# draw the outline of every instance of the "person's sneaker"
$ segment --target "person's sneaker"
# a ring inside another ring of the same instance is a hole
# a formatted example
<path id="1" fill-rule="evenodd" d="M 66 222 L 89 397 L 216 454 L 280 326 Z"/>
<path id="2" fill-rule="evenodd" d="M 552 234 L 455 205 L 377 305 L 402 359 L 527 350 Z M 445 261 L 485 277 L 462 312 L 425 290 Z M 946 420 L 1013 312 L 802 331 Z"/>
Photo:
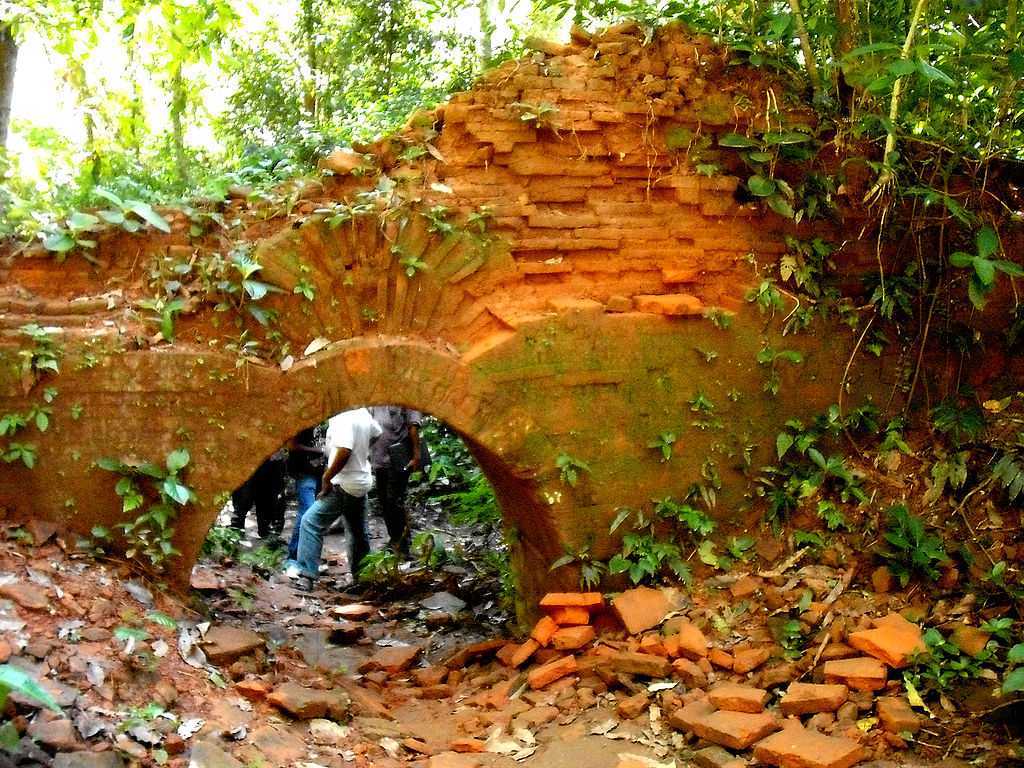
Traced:
<path id="1" fill-rule="evenodd" d="M 320 573 L 324 573 L 328 571 L 330 567 L 328 563 L 321 563 L 319 566 L 319 571 Z"/>
<path id="2" fill-rule="evenodd" d="M 293 563 L 291 563 L 286 566 L 284 572 L 288 579 L 298 579 L 302 575 L 297 564 Z"/>
<path id="3" fill-rule="evenodd" d="M 296 578 L 295 587 L 298 591 L 311 592 L 315 589 L 315 582 L 309 576 L 301 575 L 301 574 Z"/>

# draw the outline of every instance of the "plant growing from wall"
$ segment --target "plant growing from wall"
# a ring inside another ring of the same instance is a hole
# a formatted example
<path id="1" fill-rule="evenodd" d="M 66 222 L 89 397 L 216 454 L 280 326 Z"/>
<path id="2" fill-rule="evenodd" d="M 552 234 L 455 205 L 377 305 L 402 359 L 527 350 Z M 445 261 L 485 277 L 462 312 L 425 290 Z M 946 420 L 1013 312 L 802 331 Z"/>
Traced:
<path id="1" fill-rule="evenodd" d="M 885 559 L 902 586 L 906 586 L 913 576 L 922 576 L 933 581 L 939 577 L 939 566 L 950 561 L 941 539 L 937 536 L 927 533 L 924 520 L 910 513 L 905 504 L 895 504 L 887 511 L 887 526 L 883 536 L 887 547 L 879 551 L 880 556 Z"/>
<path id="2" fill-rule="evenodd" d="M 976 309 L 984 309 L 989 295 L 993 289 L 999 273 L 1012 277 L 1024 277 L 1024 268 L 1013 262 L 1003 259 L 991 258 L 1001 251 L 1000 239 L 993 226 L 987 225 L 978 230 L 975 239 L 976 253 L 957 251 L 950 254 L 949 261 L 953 267 L 969 271 L 967 292 L 969 300 Z"/>
<path id="3" fill-rule="evenodd" d="M 556 459 L 556 466 L 560 473 L 561 481 L 572 487 L 576 486 L 582 473 L 589 473 L 591 470 L 589 465 L 585 462 L 568 454 L 563 452 Z"/>
<path id="4" fill-rule="evenodd" d="M 608 570 L 608 566 L 600 560 L 596 560 L 593 556 L 591 543 L 587 543 L 575 551 L 568 551 L 553 562 L 549 568 L 549 572 L 573 564 L 577 564 L 580 572 L 579 585 L 581 590 L 593 590 L 600 584 Z"/>
<path id="5" fill-rule="evenodd" d="M 648 444 L 649 448 L 657 450 L 661 453 L 663 462 L 668 461 L 672 458 L 673 451 L 673 447 L 678 438 L 675 432 L 669 431 L 664 431 Z"/>
<path id="6" fill-rule="evenodd" d="M 183 475 L 190 462 L 190 455 L 187 449 L 179 448 L 168 453 L 163 464 L 106 458 L 96 461 L 99 468 L 119 475 L 114 491 L 122 498 L 122 514 L 135 516 L 116 525 L 125 543 L 125 553 L 128 558 L 145 559 L 156 571 L 162 571 L 170 558 L 180 554 L 173 545 L 174 523 L 180 510 L 196 500 L 195 492 L 184 483 Z M 109 532 L 102 529 L 98 532 L 109 536 Z"/>

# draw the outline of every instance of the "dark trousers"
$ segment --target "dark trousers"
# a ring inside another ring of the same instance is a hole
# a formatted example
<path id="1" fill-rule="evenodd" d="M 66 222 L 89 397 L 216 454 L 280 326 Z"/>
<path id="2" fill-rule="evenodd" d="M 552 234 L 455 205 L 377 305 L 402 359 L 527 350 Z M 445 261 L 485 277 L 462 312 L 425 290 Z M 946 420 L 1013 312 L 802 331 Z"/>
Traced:
<path id="1" fill-rule="evenodd" d="M 231 526 L 240 530 L 244 530 L 246 517 L 255 505 L 258 534 L 261 538 L 274 534 L 279 535 L 283 529 L 285 506 L 284 500 L 285 480 L 285 466 L 283 461 L 268 461 L 262 463 L 253 475 L 240 487 L 232 493 L 233 514 L 231 520 Z"/>
<path id="2" fill-rule="evenodd" d="M 389 536 L 391 546 L 403 553 L 408 553 L 411 533 L 405 503 L 409 479 L 408 471 L 385 468 L 374 471 L 376 492 L 380 505 L 381 511 Z"/>
<path id="3" fill-rule="evenodd" d="M 369 544 L 366 528 L 366 498 L 353 496 L 335 486 L 326 496 L 316 500 L 304 514 L 300 524 L 297 551 L 297 560 L 300 571 L 305 575 L 314 579 L 318 577 L 324 537 L 331 525 L 340 517 L 344 519 L 350 536 L 350 564 L 353 576 L 357 576 L 360 562 L 369 552 Z"/>

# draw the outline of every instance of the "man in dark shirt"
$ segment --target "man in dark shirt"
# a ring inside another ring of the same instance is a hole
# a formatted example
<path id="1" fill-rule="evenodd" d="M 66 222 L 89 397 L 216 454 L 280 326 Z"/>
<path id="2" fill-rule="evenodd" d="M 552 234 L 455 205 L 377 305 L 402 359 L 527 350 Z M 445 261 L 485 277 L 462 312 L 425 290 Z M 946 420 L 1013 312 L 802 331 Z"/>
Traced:
<path id="1" fill-rule="evenodd" d="M 300 527 L 303 516 L 315 500 L 320 490 L 320 480 L 326 466 L 326 459 L 324 451 L 324 430 L 319 425 L 303 430 L 290 441 L 288 457 L 288 472 L 295 481 L 297 501 L 297 513 L 288 549 L 288 561 L 292 563 L 296 562 Z"/>
<path id="2" fill-rule="evenodd" d="M 371 448 L 370 457 L 374 473 L 374 482 L 383 517 L 390 539 L 390 546 L 402 555 L 409 555 L 410 532 L 405 500 L 410 474 L 421 468 L 421 443 L 419 431 L 422 423 L 422 413 L 398 406 L 378 406 L 370 409 L 373 417 L 384 431 Z"/>
<path id="3" fill-rule="evenodd" d="M 258 535 L 261 539 L 280 535 L 284 525 L 285 454 L 284 450 L 279 450 L 263 462 L 246 482 L 232 493 L 232 508 L 231 526 L 244 532 L 246 516 L 255 505 Z"/>

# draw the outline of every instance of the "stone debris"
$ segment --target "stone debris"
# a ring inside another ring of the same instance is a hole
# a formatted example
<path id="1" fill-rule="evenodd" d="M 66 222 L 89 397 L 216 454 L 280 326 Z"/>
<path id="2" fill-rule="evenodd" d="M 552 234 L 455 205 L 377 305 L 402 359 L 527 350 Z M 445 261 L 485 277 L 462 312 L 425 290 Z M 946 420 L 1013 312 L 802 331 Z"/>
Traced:
<path id="1" fill-rule="evenodd" d="M 638 587 L 621 593 L 613 599 L 612 606 L 619 619 L 630 634 L 636 635 L 659 625 L 664 621 L 673 608 L 664 590 L 645 587 Z"/>
<path id="2" fill-rule="evenodd" d="M 224 625 L 219 625 L 210 628 L 200 643 L 207 659 L 213 664 L 222 665 L 230 665 L 239 659 L 265 647 L 266 643 L 265 639 L 257 633 L 247 629 Z"/>

